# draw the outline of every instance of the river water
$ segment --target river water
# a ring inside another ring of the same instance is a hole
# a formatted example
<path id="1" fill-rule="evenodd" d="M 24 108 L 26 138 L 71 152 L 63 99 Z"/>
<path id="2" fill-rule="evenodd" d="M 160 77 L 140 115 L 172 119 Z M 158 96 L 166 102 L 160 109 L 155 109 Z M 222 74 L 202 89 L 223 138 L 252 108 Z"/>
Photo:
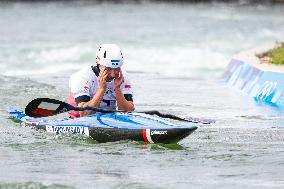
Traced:
<path id="1" fill-rule="evenodd" d="M 142 189 L 153 188 L 284 188 L 284 115 L 278 110 L 255 102 L 244 94 L 225 85 L 221 76 L 232 55 L 242 50 L 284 39 L 284 6 L 210 3 L 158 3 L 152 2 L 128 3 L 100 3 L 89 1 L 74 1 L 70 2 L 26 2 L 0 3 L 0 132 L 0 188 L 138 188 Z M 100 43 L 118 43 L 125 53 L 125 68 L 130 73 L 135 93 L 136 110 L 156 110 L 185 117 L 211 118 L 217 120 L 215 124 L 207 125 L 200 125 L 196 131 L 177 145 L 170 146 L 142 144 L 134 142 L 120 142 L 99 144 L 85 137 L 52 134 L 23 127 L 9 119 L 6 109 L 11 106 L 24 108 L 28 102 L 37 97 L 47 97 L 65 100 L 68 93 L 68 77 L 78 69 L 95 63 L 95 50 Z"/>

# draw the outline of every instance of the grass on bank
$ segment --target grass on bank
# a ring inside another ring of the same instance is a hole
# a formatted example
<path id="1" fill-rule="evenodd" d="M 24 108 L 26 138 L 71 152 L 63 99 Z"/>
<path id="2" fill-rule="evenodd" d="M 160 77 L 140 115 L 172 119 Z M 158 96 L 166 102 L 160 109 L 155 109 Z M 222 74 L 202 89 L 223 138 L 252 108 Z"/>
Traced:
<path id="1" fill-rule="evenodd" d="M 277 43 L 278 47 L 270 50 L 266 52 L 265 52 L 258 56 L 261 60 L 264 59 L 269 61 L 266 63 L 270 63 L 278 65 L 284 65 L 284 42 L 279 42 Z"/>

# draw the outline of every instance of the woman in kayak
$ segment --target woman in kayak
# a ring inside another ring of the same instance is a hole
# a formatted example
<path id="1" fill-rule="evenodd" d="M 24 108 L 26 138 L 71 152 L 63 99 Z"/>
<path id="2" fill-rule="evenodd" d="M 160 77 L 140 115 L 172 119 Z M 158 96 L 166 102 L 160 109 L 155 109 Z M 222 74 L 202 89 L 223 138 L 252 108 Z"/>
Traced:
<path id="1" fill-rule="evenodd" d="M 71 75 L 69 82 L 69 86 L 71 90 L 71 93 L 68 100 L 73 106 L 84 107 L 88 106 L 97 108 L 101 108 L 107 110 L 117 110 L 115 109 L 126 111 L 134 111 L 133 95 L 132 86 L 127 76 L 126 72 L 122 71 L 121 67 L 123 64 L 123 57 L 122 53 L 120 49 L 117 45 L 113 44 L 104 44 L 98 47 L 96 54 L 96 65 L 90 67 L 84 68 L 75 74 Z M 68 113 L 72 117 L 78 117 L 94 113 L 93 111 L 86 110 L 88 111 L 79 112 L 75 111 Z"/>

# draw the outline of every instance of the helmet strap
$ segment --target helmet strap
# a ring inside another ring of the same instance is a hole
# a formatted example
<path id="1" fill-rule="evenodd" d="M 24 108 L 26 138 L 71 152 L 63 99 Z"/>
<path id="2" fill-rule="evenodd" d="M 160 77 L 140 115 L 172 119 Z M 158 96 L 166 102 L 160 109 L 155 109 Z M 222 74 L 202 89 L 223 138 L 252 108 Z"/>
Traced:
<path id="1" fill-rule="evenodd" d="M 100 71 L 98 65 L 97 66 L 93 66 L 91 67 L 96 76 L 99 76 Z"/>

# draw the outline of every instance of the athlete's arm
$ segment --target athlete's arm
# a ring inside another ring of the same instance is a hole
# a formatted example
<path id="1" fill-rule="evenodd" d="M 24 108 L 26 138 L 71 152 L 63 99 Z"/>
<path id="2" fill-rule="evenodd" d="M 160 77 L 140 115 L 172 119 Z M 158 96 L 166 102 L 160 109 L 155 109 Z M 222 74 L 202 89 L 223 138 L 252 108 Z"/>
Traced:
<path id="1" fill-rule="evenodd" d="M 106 86 L 107 70 L 105 70 L 103 69 L 100 73 L 98 77 L 98 81 L 99 87 L 97 91 L 91 100 L 86 102 L 82 102 L 78 104 L 78 107 L 84 107 L 88 106 L 96 108 L 97 107 L 99 107 L 102 100 L 105 92 L 106 90 Z M 93 113 L 93 111 L 89 110 L 85 110 L 87 111 L 82 111 L 80 112 L 80 116 L 83 116 L 88 115 Z"/>
<path id="2" fill-rule="evenodd" d="M 129 111 L 134 111 L 135 107 L 134 109 L 134 104 L 132 100 L 131 98 L 131 100 L 127 100 L 125 97 L 125 96 L 122 92 L 120 87 L 123 82 L 124 78 L 121 70 L 120 73 L 118 77 L 116 78 L 115 79 L 115 86 L 116 98 L 117 102 L 118 110 Z"/>
<path id="3" fill-rule="evenodd" d="M 115 90 L 116 94 L 116 98 L 117 102 L 118 110 L 129 111 L 134 111 L 135 107 L 134 109 L 134 105 L 133 101 L 130 101 L 126 100 L 125 96 L 122 92 L 120 88 L 116 88 Z"/>

